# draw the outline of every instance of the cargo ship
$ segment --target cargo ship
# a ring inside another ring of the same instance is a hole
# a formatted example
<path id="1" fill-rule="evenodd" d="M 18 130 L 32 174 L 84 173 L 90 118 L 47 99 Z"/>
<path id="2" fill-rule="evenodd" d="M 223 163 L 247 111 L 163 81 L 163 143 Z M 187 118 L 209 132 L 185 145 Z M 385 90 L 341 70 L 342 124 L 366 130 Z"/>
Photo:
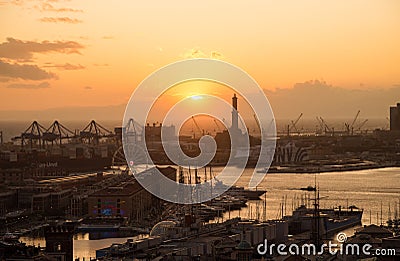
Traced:
<path id="1" fill-rule="evenodd" d="M 114 148 L 115 147 L 111 145 L 89 146 L 81 144 L 75 145 L 69 144 L 64 147 L 50 150 L 13 151 L 0 150 L 0 169 L 27 169 L 41 173 L 54 172 L 65 173 L 67 174 L 71 172 L 83 172 L 87 171 L 100 170 L 111 166 Z"/>

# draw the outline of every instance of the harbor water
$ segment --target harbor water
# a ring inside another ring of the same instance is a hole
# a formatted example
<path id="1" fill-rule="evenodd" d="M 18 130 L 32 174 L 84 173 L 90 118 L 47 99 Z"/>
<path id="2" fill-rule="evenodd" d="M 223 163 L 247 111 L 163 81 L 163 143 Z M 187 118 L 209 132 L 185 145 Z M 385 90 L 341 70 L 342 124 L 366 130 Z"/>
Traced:
<path id="1" fill-rule="evenodd" d="M 283 203 L 284 215 L 291 215 L 293 207 L 301 203 L 301 198 L 314 198 L 314 192 L 299 190 L 308 186 L 313 186 L 316 181 L 320 196 L 320 208 L 329 208 L 341 206 L 345 208 L 352 205 L 364 210 L 362 223 L 367 225 L 371 223 L 380 225 L 381 221 L 386 224 L 390 213 L 392 219 L 396 211 L 400 215 L 400 168 L 384 168 L 367 170 L 336 172 L 330 172 L 315 174 L 293 174 L 288 173 L 272 174 L 267 174 L 265 178 L 257 188 L 267 190 L 266 199 L 266 205 L 267 219 L 275 219 L 281 217 L 282 207 Z M 257 211 L 262 213 L 264 202 L 256 201 L 249 201 L 247 209 L 243 209 L 239 215 L 248 217 L 250 211 L 252 219 L 256 217 Z M 253 171 L 252 169 L 246 169 L 241 178 L 235 183 L 239 186 L 247 186 Z M 238 215 L 238 213 L 231 213 L 231 217 Z M 310 206 L 314 202 L 309 202 Z"/>
<path id="2" fill-rule="evenodd" d="M 225 212 L 224 219 L 240 216 L 244 218 L 258 218 L 263 219 L 264 199 L 266 199 L 266 219 L 276 219 L 281 217 L 283 208 L 283 214 L 290 215 L 294 207 L 301 203 L 302 199 L 314 197 L 314 192 L 303 191 L 299 189 L 309 186 L 314 186 L 315 179 L 320 192 L 320 207 L 325 208 L 342 206 L 343 207 L 354 205 L 361 209 L 364 209 L 364 213 L 362 223 L 366 225 L 372 223 L 377 224 L 386 223 L 389 217 L 393 218 L 395 213 L 399 214 L 400 202 L 400 168 L 384 168 L 380 169 L 313 174 L 290 174 L 280 173 L 268 174 L 257 188 L 267 190 L 266 197 L 262 196 L 262 200 L 256 201 L 248 201 L 248 207 L 238 211 Z M 84 258 L 89 261 L 89 257 L 95 257 L 95 250 L 109 246 L 113 243 L 118 243 L 125 242 L 128 238 L 112 238 L 93 240 L 89 240 L 89 234 L 80 234 L 75 236 L 74 241 L 74 257 Z M 246 169 L 240 179 L 236 182 L 237 185 L 246 187 L 254 170 L 252 169 Z M 45 243 L 43 238 L 22 237 L 21 240 L 27 243 L 44 246 Z M 216 173 L 222 169 L 215 168 L 214 172 Z M 352 229 L 346 229 L 350 233 Z"/>

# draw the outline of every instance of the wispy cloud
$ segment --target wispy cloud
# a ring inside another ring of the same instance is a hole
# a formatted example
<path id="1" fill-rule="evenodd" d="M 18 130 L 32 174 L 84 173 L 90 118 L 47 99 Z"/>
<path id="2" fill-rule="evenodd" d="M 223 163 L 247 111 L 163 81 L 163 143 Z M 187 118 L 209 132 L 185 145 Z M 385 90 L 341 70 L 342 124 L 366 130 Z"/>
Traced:
<path id="1" fill-rule="evenodd" d="M 186 58 L 206 58 L 219 59 L 223 59 L 224 56 L 219 52 L 215 51 L 213 51 L 209 54 L 196 47 L 197 48 L 187 49 L 181 56 L 181 57 Z"/>
<path id="2" fill-rule="evenodd" d="M 91 86 L 85 86 L 84 89 L 87 90 L 92 90 L 94 88 Z"/>
<path id="3" fill-rule="evenodd" d="M 114 38 L 114 36 L 103 36 L 102 39 L 109 40 L 115 39 Z"/>
<path id="4" fill-rule="evenodd" d="M 38 20 L 42 22 L 55 23 L 65 23 L 76 24 L 81 23 L 84 21 L 75 18 L 63 17 L 44 17 Z"/>
<path id="5" fill-rule="evenodd" d="M 55 52 L 71 54 L 71 53 L 80 54 L 79 50 L 84 48 L 84 46 L 77 42 L 73 41 L 56 41 L 52 42 L 48 41 L 37 42 L 33 41 L 25 41 L 12 38 L 7 38 L 7 41 L 0 44 L 0 57 L 11 59 L 31 59 L 34 53 L 42 53 Z"/>
<path id="6" fill-rule="evenodd" d="M 36 80 L 53 79 L 58 77 L 53 73 L 49 72 L 47 72 L 35 65 L 25 65 L 27 64 L 22 65 L 14 63 L 15 64 L 8 63 L 1 60 L 0 61 L 0 76 L 8 78 L 13 78 L 18 79 L 16 78 L 27 80 Z"/>
<path id="7" fill-rule="evenodd" d="M 41 82 L 43 83 L 35 84 L 11 84 L 7 86 L 7 88 L 20 89 L 38 89 L 49 88 L 50 86 L 51 85 L 47 82 Z"/>
<path id="8" fill-rule="evenodd" d="M 43 67 L 50 68 L 55 68 L 63 70 L 78 70 L 85 69 L 85 67 L 79 64 L 78 65 L 74 65 L 69 63 L 64 63 L 66 64 L 51 64 L 43 66 Z"/>
<path id="9" fill-rule="evenodd" d="M 22 0 L 13 0 L 9 1 L 4 3 L 6 3 L 18 6 L 22 6 L 24 3 L 24 1 Z"/>
<path id="10" fill-rule="evenodd" d="M 110 65 L 106 63 L 101 64 L 95 63 L 94 63 L 93 66 L 102 67 L 106 67 Z"/>
<path id="11" fill-rule="evenodd" d="M 212 52 L 211 53 L 211 58 L 216 59 L 223 59 L 224 57 L 220 52 L 214 51 Z"/>
<path id="12" fill-rule="evenodd" d="M 191 48 L 193 49 L 186 50 L 183 54 L 182 56 L 185 58 L 206 58 L 207 56 L 203 51 L 198 48 Z"/>
<path id="13" fill-rule="evenodd" d="M 38 7 L 40 11 L 57 12 L 82 12 L 84 11 L 80 9 L 76 9 L 64 7 L 58 7 L 60 8 L 55 7 L 51 4 L 47 2 L 45 3 L 41 3 L 43 4 L 39 7 Z"/>

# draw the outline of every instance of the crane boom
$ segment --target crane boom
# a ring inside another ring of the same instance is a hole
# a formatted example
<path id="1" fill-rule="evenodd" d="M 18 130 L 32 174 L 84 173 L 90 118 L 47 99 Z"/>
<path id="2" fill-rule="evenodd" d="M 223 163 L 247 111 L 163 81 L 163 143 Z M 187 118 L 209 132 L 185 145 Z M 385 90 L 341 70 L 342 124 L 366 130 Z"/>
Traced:
<path id="1" fill-rule="evenodd" d="M 330 133 L 331 131 L 331 129 L 330 128 L 322 117 L 320 117 L 321 122 L 322 122 L 325 127 L 325 129 L 329 131 Z"/>
<path id="2" fill-rule="evenodd" d="M 360 113 L 360 110 L 358 110 L 358 111 L 351 125 L 350 126 L 350 130 L 352 128 L 357 120 Z"/>
<path id="3" fill-rule="evenodd" d="M 303 114 L 302 112 L 294 122 L 292 119 L 291 124 L 291 126 L 289 130 L 290 130 L 294 129 L 296 132 L 299 132 L 296 126 L 296 125 L 299 121 L 303 115 Z"/>
<path id="4" fill-rule="evenodd" d="M 321 129 L 321 131 L 324 127 L 324 125 L 322 121 L 317 117 L 316 118 L 316 119 Z"/>
<path id="5" fill-rule="evenodd" d="M 218 124 L 217 120 L 214 118 L 213 120 L 219 132 L 220 130 L 221 132 L 221 129 Z"/>
<path id="6" fill-rule="evenodd" d="M 369 119 L 366 119 L 358 126 L 357 131 L 360 131 L 363 126 L 365 125 L 368 120 Z"/>
<path id="7" fill-rule="evenodd" d="M 299 121 L 303 115 L 303 113 L 301 113 L 298 117 L 294 123 L 295 126 Z"/>
<path id="8" fill-rule="evenodd" d="M 197 129 L 200 133 L 200 135 L 203 135 L 204 134 L 202 130 L 199 126 L 197 122 L 194 117 L 193 115 L 192 117 L 191 117 Z"/>

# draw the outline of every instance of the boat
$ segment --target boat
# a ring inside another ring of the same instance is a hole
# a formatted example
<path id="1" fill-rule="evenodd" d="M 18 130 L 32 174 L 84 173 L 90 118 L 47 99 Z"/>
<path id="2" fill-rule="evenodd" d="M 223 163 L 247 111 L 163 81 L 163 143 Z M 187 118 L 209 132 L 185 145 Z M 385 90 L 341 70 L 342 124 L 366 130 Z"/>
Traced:
<path id="1" fill-rule="evenodd" d="M 316 188 L 313 186 L 306 186 L 308 187 L 304 187 L 300 188 L 300 190 L 307 191 L 316 191 Z"/>
<path id="2" fill-rule="evenodd" d="M 354 206 L 347 208 L 343 208 L 339 206 L 335 208 L 327 208 L 323 209 L 309 208 L 303 205 L 301 205 L 293 211 L 292 215 L 284 218 L 289 222 L 289 233 L 294 235 L 302 233 L 311 231 L 315 223 L 315 219 L 319 219 L 319 227 L 320 235 L 329 235 L 360 224 L 362 219 L 363 210 L 358 208 Z"/>
<path id="3" fill-rule="evenodd" d="M 119 230 L 121 225 L 119 224 L 80 224 L 82 225 L 78 226 L 78 231 L 86 232 L 103 231 L 117 231 Z"/>
<path id="4" fill-rule="evenodd" d="M 247 189 L 243 187 L 236 186 L 232 186 L 227 192 L 228 194 L 236 196 L 240 196 L 245 198 L 249 200 L 259 200 L 261 196 L 265 194 L 268 191 L 264 190 L 261 190 L 256 188 L 255 190 L 251 189 Z"/>

